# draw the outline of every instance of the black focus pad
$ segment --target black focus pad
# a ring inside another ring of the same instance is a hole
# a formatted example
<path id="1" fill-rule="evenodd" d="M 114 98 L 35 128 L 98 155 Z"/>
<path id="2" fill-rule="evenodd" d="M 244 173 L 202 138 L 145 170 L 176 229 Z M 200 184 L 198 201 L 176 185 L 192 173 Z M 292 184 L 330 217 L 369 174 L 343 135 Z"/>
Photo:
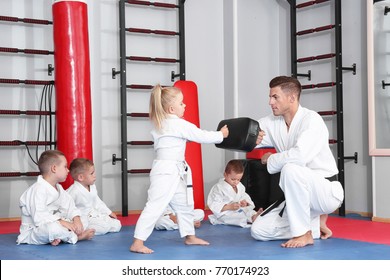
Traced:
<path id="1" fill-rule="evenodd" d="M 223 140 L 220 144 L 214 144 L 219 148 L 238 151 L 243 151 L 248 152 L 253 150 L 256 145 L 256 141 L 260 130 L 259 122 L 247 117 L 240 117 L 242 118 L 237 118 L 222 120 L 218 125 L 217 130 L 219 131 L 224 125 L 228 125 L 229 133 L 228 137 Z"/>

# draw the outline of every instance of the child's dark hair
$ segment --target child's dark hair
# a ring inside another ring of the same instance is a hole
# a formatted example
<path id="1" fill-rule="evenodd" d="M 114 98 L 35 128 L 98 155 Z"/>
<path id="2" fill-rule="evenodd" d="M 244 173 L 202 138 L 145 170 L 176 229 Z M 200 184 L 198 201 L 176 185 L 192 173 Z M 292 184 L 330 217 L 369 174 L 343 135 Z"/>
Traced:
<path id="1" fill-rule="evenodd" d="M 69 168 L 70 172 L 71 175 L 74 180 L 77 180 L 77 176 L 80 174 L 84 173 L 89 167 L 94 166 L 94 164 L 91 160 L 84 158 L 75 158 L 71 163 Z"/>
<path id="2" fill-rule="evenodd" d="M 234 172 L 238 174 L 244 173 L 244 167 L 241 160 L 234 159 L 236 160 L 230 160 L 227 164 L 225 168 L 225 173 L 228 174 L 232 172 Z"/>
<path id="3" fill-rule="evenodd" d="M 61 151 L 55 150 L 46 150 L 41 154 L 39 159 L 38 162 L 38 167 L 41 174 L 47 174 L 50 170 L 52 165 L 57 164 L 59 164 L 60 160 L 60 157 L 65 157 L 65 156 Z"/>

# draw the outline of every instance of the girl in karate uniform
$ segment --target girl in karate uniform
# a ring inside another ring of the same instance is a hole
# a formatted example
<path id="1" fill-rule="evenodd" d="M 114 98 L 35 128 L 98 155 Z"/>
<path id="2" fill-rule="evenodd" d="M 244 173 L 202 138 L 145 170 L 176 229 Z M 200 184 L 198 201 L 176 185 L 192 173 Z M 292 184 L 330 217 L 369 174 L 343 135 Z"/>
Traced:
<path id="1" fill-rule="evenodd" d="M 162 216 L 168 205 L 172 207 L 177 216 L 180 235 L 183 238 L 186 245 L 209 245 L 208 242 L 195 236 L 193 211 L 194 207 L 193 203 L 192 188 L 187 188 L 187 172 L 189 168 L 184 158 L 185 154 L 186 142 L 189 141 L 200 143 L 220 143 L 227 137 L 229 132 L 227 126 L 222 127 L 220 131 L 203 131 L 193 124 L 183 119 L 184 112 L 186 106 L 183 102 L 183 95 L 179 88 L 171 87 L 167 87 L 163 88 L 157 84 L 152 91 L 150 101 L 150 116 L 155 128 L 152 132 L 154 143 L 155 157 L 150 175 L 150 186 L 148 192 L 148 197 L 146 205 L 139 218 L 136 225 L 133 242 L 130 248 L 130 252 L 150 254 L 154 251 L 143 244 L 152 232 L 158 219 Z"/>

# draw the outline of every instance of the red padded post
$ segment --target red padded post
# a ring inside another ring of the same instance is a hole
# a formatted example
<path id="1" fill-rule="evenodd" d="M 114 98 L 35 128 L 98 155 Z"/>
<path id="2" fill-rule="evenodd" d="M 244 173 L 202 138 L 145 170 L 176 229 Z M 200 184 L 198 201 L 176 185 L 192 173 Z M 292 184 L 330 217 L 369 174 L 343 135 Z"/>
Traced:
<path id="1" fill-rule="evenodd" d="M 89 47 L 88 28 L 87 5 L 79 1 L 60 1 L 54 3 L 52 7 L 53 19 L 54 52 L 55 72 L 56 105 L 57 149 L 64 153 L 69 163 L 76 157 L 83 157 L 92 159 L 92 126 L 91 105 L 90 82 L 90 66 Z M 69 175 L 68 179 L 62 184 L 65 188 L 69 187 L 72 181 Z"/>
<path id="2" fill-rule="evenodd" d="M 194 201 L 195 209 L 205 209 L 204 196 L 203 173 L 202 162 L 201 145 L 198 143 L 188 142 L 186 148 L 185 158 L 190 167 L 192 172 L 192 176 L 194 197 Z M 194 124 L 198 127 L 200 127 L 199 114 L 198 96 L 198 92 L 197 87 L 195 83 L 191 81 L 184 81 L 180 80 L 180 81 L 175 82 L 174 86 L 178 88 L 182 91 L 184 98 L 184 103 L 187 105 L 185 110 L 184 119 Z"/>

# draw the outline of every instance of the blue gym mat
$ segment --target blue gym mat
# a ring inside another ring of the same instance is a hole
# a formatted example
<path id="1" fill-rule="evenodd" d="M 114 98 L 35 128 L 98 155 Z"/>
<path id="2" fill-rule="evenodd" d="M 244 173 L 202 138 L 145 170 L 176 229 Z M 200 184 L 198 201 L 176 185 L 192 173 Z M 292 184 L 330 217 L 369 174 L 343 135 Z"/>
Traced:
<path id="1" fill-rule="evenodd" d="M 210 242 L 210 246 L 188 246 L 184 244 L 177 231 L 154 231 L 145 245 L 156 251 L 151 255 L 131 253 L 129 247 L 132 241 L 134 226 L 126 226 L 118 233 L 111 233 L 101 236 L 95 236 L 92 240 L 82 241 L 74 245 L 61 243 L 57 246 L 45 245 L 16 245 L 17 234 L 0 234 L 0 260 L 7 260 L 390 260 L 390 246 L 337 238 L 331 238 L 327 240 L 316 240 L 314 245 L 301 248 L 281 248 L 282 241 L 272 241 L 264 242 L 254 240 L 250 235 L 250 229 L 231 226 L 218 225 L 214 226 L 206 222 L 196 232 L 197 236 Z"/>

